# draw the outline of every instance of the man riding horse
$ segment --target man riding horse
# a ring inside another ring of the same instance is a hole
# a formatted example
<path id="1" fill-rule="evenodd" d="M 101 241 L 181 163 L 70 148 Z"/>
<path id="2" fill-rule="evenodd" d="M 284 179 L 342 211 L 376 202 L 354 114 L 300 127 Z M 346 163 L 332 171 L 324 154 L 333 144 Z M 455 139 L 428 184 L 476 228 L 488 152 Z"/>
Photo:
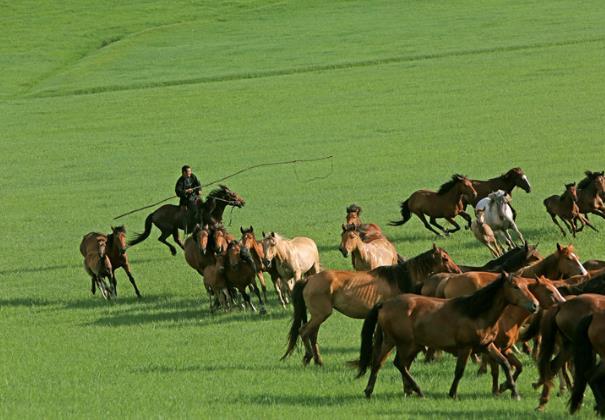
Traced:
<path id="1" fill-rule="evenodd" d="M 179 206 L 187 210 L 187 220 L 193 220 L 197 221 L 201 218 L 198 210 L 201 190 L 202 186 L 196 176 L 192 172 L 190 165 L 184 165 L 182 168 L 182 175 L 177 181 L 175 188 L 176 195 L 179 197 Z"/>

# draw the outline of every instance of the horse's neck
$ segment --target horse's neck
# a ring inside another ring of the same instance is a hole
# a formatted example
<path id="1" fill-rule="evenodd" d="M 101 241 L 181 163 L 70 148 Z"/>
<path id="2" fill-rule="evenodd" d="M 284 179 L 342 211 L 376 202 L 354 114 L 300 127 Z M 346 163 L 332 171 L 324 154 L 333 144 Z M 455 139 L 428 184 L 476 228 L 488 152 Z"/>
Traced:
<path id="1" fill-rule="evenodd" d="M 210 213 L 212 217 L 218 220 L 222 220 L 222 218 L 224 211 L 226 207 L 226 203 L 224 201 L 220 201 L 213 198 L 212 201 L 212 208 L 211 213 Z"/>
<path id="2" fill-rule="evenodd" d="M 498 190 L 502 190 L 507 193 L 511 193 L 515 185 L 512 181 L 507 178 L 506 175 L 501 175 L 501 176 L 487 180 L 492 186 L 491 188 L 493 191 Z"/>
<path id="3" fill-rule="evenodd" d="M 561 195 L 561 201 L 567 206 L 572 207 L 574 203 L 574 201 L 570 193 L 566 191 Z"/>
<path id="4" fill-rule="evenodd" d="M 409 260 L 405 262 L 403 266 L 405 269 L 403 274 L 407 276 L 412 287 L 416 287 L 416 285 L 421 283 L 427 278 L 430 273 L 430 269 L 421 265 L 418 261 L 418 257 Z"/>
<path id="5" fill-rule="evenodd" d="M 492 301 L 488 308 L 480 319 L 485 327 L 490 327 L 495 325 L 498 321 L 504 310 L 509 303 L 507 301 L 504 296 L 504 290 L 502 286 L 491 297 Z"/>
<path id="6" fill-rule="evenodd" d="M 356 254 L 357 258 L 358 258 L 365 263 L 369 263 L 370 261 L 371 256 L 369 255 L 368 248 L 369 246 L 360 239 L 358 239 L 356 243 L 356 247 L 353 249 L 352 253 Z"/>
<path id="7" fill-rule="evenodd" d="M 553 261 L 557 258 L 553 255 L 549 255 L 549 256 L 540 261 L 537 262 L 529 266 L 521 271 L 520 274 L 522 277 L 526 277 L 530 278 L 536 276 L 540 276 L 550 274 L 549 268 L 553 263 Z"/>
<path id="8" fill-rule="evenodd" d="M 281 239 L 276 245 L 276 253 L 275 258 L 282 263 L 289 262 L 291 263 L 292 260 L 291 255 L 291 250 L 289 244 L 287 244 L 285 240 Z"/>
<path id="9" fill-rule="evenodd" d="M 578 190 L 578 195 L 582 194 L 583 195 L 592 198 L 596 197 L 599 193 L 598 194 L 597 189 L 594 182 L 590 182 L 585 188 L 581 189 Z"/>

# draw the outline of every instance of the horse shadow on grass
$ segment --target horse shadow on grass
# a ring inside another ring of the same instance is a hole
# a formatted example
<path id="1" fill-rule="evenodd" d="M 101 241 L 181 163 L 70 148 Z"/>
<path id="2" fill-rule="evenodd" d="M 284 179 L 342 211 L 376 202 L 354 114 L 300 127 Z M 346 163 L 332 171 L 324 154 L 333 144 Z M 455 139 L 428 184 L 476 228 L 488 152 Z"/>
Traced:
<path id="1" fill-rule="evenodd" d="M 279 370 L 292 372 L 292 367 L 285 364 L 280 364 L 278 360 L 276 359 L 275 363 L 270 365 L 256 365 L 237 363 L 222 365 L 194 365 L 182 367 L 178 367 L 167 365 L 155 365 L 135 368 L 130 371 L 131 373 L 140 374 L 154 374 L 158 373 L 163 374 L 198 372 L 210 373 L 215 372 L 229 372 L 240 371 L 259 372 L 266 373 L 266 372 Z"/>

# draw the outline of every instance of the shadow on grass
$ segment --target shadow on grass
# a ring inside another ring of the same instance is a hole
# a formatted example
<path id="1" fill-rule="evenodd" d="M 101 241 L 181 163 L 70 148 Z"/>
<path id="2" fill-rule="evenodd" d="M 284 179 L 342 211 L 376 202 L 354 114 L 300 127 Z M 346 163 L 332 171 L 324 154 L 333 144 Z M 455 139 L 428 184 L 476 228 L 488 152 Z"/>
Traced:
<path id="1" fill-rule="evenodd" d="M 166 365 L 158 365 L 135 368 L 130 371 L 131 373 L 140 374 L 153 374 L 158 373 L 162 374 L 173 373 L 204 372 L 208 373 L 213 372 L 231 372 L 238 371 L 267 372 L 279 370 L 292 372 L 292 367 L 285 364 L 281 363 L 276 359 L 275 364 L 261 365 L 241 364 L 235 363 L 227 365 L 195 365 L 182 367 L 178 367 Z"/>

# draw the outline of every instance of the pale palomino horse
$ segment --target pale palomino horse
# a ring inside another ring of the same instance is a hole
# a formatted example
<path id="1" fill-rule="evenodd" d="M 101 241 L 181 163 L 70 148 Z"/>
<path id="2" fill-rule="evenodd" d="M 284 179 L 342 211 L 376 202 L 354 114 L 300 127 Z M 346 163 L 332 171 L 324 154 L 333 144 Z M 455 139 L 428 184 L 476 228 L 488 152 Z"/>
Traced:
<path id="1" fill-rule="evenodd" d="M 295 282 L 302 280 L 304 276 L 318 273 L 320 272 L 319 253 L 316 244 L 312 239 L 305 237 L 296 237 L 292 239 L 287 239 L 276 233 L 272 232 L 267 235 L 263 231 L 263 239 L 262 241 L 264 256 L 263 264 L 269 269 L 273 263 L 282 281 L 282 293 L 286 292 L 287 296 L 290 296 Z"/>
<path id="2" fill-rule="evenodd" d="M 510 196 L 502 190 L 499 190 L 491 193 L 477 203 L 476 208 L 484 211 L 484 216 L 485 222 L 491 227 L 494 232 L 500 239 L 504 238 L 504 243 L 506 243 L 510 249 L 514 248 L 515 244 L 507 229 L 512 229 L 516 234 L 521 243 L 525 243 L 525 239 L 519 230 L 514 220 L 513 213 L 510 204 Z"/>
<path id="3" fill-rule="evenodd" d="M 94 295 L 98 286 L 104 298 L 108 300 L 115 294 L 112 285 L 105 283 L 104 278 L 111 280 L 113 276 L 113 271 L 108 254 L 107 237 L 100 233 L 92 232 L 85 235 L 82 240 L 80 246 L 80 251 L 84 259 L 83 263 L 85 270 L 91 277 L 91 291 Z"/>
<path id="4" fill-rule="evenodd" d="M 357 271 L 368 271 L 381 266 L 398 264 L 398 254 L 392 243 L 387 239 L 383 237 L 379 238 L 367 243 L 362 240 L 361 235 L 355 224 L 344 225 L 343 223 L 342 228 L 341 243 L 339 249 L 345 258 L 351 253 L 353 268 Z"/>

